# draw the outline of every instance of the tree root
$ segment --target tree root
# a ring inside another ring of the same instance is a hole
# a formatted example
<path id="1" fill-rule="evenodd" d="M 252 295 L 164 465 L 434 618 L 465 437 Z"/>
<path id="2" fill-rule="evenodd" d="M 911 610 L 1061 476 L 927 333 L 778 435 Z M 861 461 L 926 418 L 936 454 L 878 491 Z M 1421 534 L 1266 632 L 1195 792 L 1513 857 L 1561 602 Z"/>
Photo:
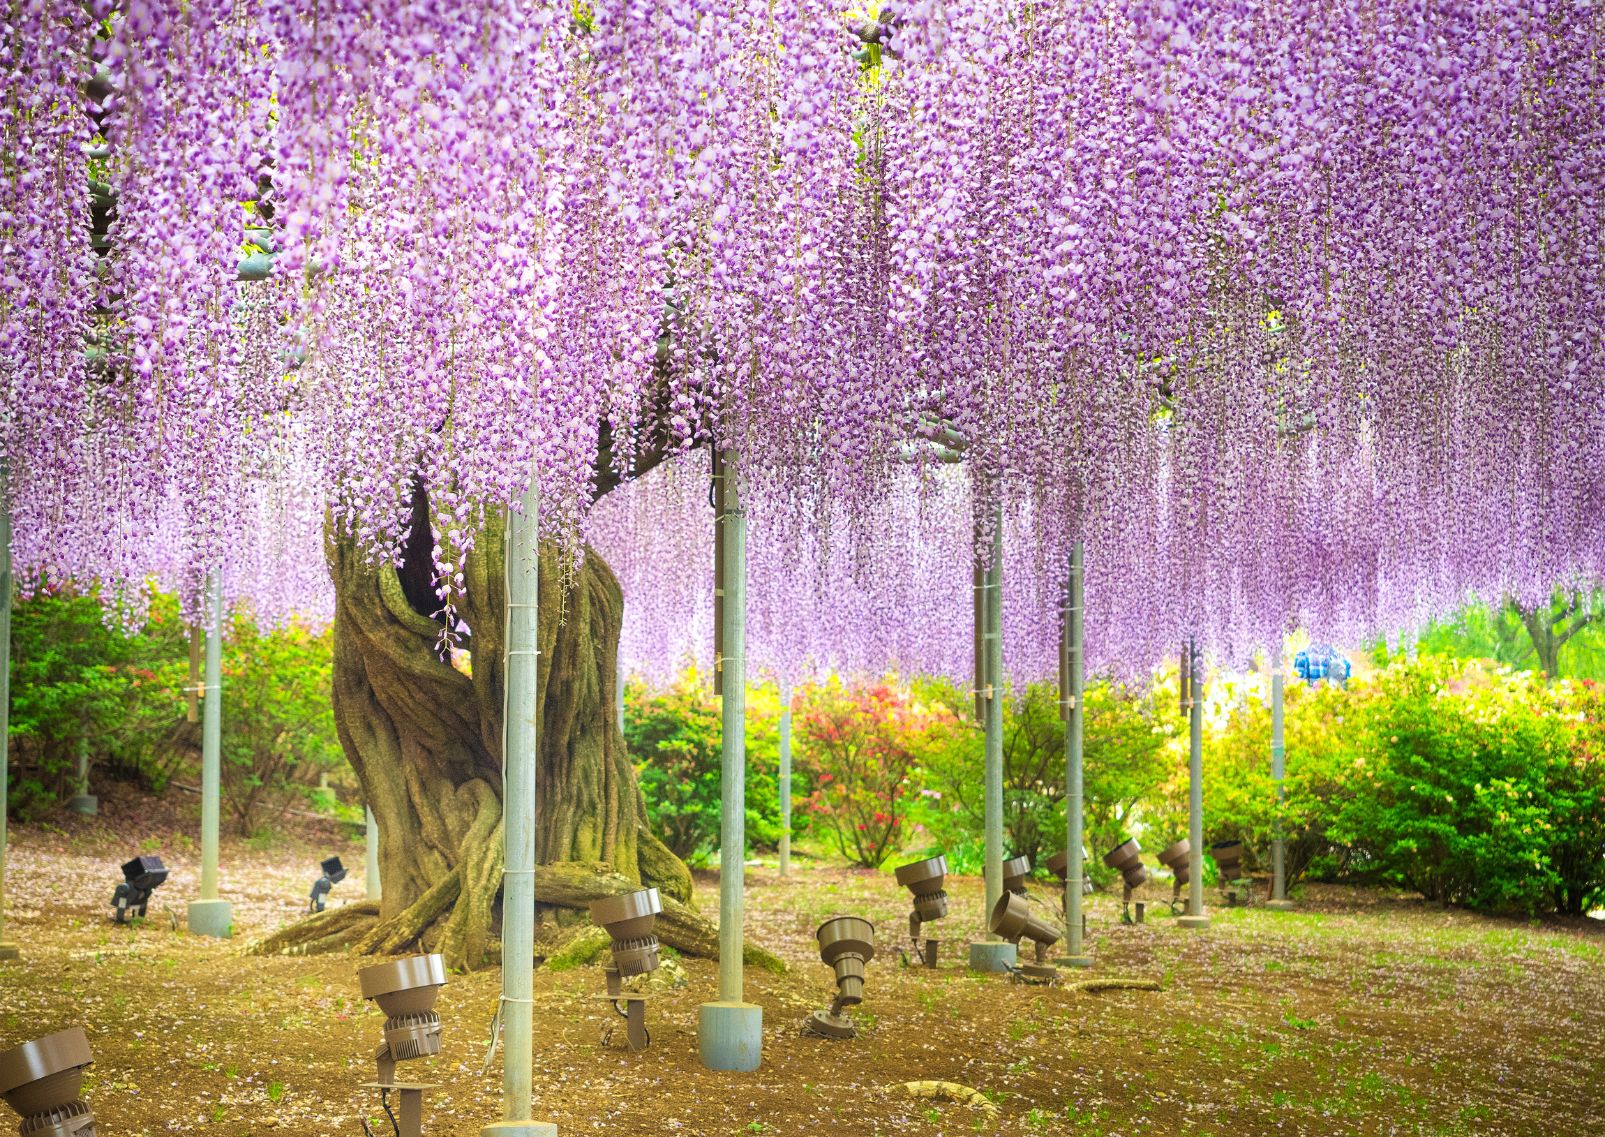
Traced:
<path id="1" fill-rule="evenodd" d="M 1109 977 L 1074 981 L 1064 984 L 1064 989 L 1089 993 L 1096 993 L 1108 990 L 1134 990 L 1159 991 L 1163 989 L 1159 980 Z"/>
<path id="2" fill-rule="evenodd" d="M 945 1101 L 968 1106 L 984 1113 L 988 1120 L 996 1121 L 1000 1114 L 997 1105 L 985 1097 L 980 1091 L 957 1083 L 942 1081 L 914 1081 L 886 1087 L 893 1092 L 898 1092 L 917 1100 Z"/>
<path id="3" fill-rule="evenodd" d="M 286 954 L 291 955 L 317 954 L 347 947 L 361 937 L 379 920 L 379 904 L 370 900 L 335 908 L 327 909 L 280 930 L 249 946 L 246 953 L 254 955 Z"/>
<path id="4" fill-rule="evenodd" d="M 250 954 L 308 954 L 349 949 L 358 954 L 392 954 L 417 946 L 441 951 L 449 968 L 478 967 L 490 956 L 489 914 L 502 866 L 499 816 L 487 811 L 479 816 L 491 819 L 464 838 L 465 859 L 402 912 L 381 921 L 377 902 L 353 904 L 317 913 L 250 946 Z M 592 900 L 640 888 L 604 862 L 560 862 L 536 866 L 535 891 L 541 905 L 585 911 Z M 717 925 L 675 898 L 663 895 L 655 932 L 662 943 L 690 956 L 718 958 Z M 770 952 L 750 942 L 745 945 L 744 962 L 783 975 L 786 965 Z M 464 873 L 474 882 L 467 897 L 462 891 Z M 485 897 L 483 910 L 469 897 Z"/>

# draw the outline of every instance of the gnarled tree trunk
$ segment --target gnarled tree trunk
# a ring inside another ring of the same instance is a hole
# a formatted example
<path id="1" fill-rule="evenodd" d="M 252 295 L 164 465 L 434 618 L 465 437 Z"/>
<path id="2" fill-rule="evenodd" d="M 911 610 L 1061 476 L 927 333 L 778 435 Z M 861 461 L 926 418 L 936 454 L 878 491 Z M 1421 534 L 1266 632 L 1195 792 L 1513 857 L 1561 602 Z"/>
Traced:
<path id="1" fill-rule="evenodd" d="M 505 516 L 497 516 L 479 533 L 465 566 L 466 597 L 457 616 L 467 625 L 471 676 L 440 658 L 441 622 L 426 613 L 438 606 L 427 583 L 428 504 L 420 490 L 414 500 L 413 534 L 401 569 L 369 560 L 355 543 L 330 530 L 325 543 L 337 601 L 334 629 L 334 710 L 341 742 L 377 819 L 383 900 L 376 913 L 371 905 L 353 905 L 314 918 L 261 944 L 263 950 L 355 949 L 374 953 L 416 948 L 442 952 L 449 966 L 472 968 L 485 962 L 497 931 L 503 850 L 501 820 L 505 586 Z M 538 691 L 541 736 L 537 772 L 537 861 L 599 863 L 592 896 L 618 891 L 618 877 L 658 887 L 665 897 L 691 904 L 689 870 L 647 829 L 644 806 L 615 716 L 616 661 L 623 606 L 619 584 L 608 566 L 592 552 L 565 589 L 555 549 L 541 549 Z M 689 908 L 661 938 L 700 953 L 709 942 L 709 923 Z M 558 903 L 580 907 L 588 890 L 575 886 Z"/>

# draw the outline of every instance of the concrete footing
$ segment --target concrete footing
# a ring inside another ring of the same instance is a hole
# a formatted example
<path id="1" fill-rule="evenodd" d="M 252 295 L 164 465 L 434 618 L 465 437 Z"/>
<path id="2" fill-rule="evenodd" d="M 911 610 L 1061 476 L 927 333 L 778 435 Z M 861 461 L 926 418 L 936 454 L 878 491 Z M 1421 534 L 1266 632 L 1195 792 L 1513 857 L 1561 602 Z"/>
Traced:
<path id="1" fill-rule="evenodd" d="M 75 796 L 69 800 L 68 805 L 69 809 L 80 814 L 93 815 L 98 814 L 98 796 L 85 794 Z"/>
<path id="2" fill-rule="evenodd" d="M 18 945 L 14 943 L 0 943 L 0 961 L 8 961 L 19 960 L 21 957 L 20 949 Z"/>
<path id="3" fill-rule="evenodd" d="M 969 965 L 971 969 L 982 972 L 995 973 L 1006 973 L 1017 963 L 1018 955 L 1017 945 L 1004 942 L 978 942 L 969 944 Z"/>
<path id="4" fill-rule="evenodd" d="M 190 934 L 219 938 L 229 938 L 232 933 L 232 914 L 231 905 L 227 900 L 192 900 L 187 907 L 187 924 Z"/>
<path id="5" fill-rule="evenodd" d="M 762 1056 L 762 1007 L 742 1002 L 711 1002 L 700 1005 L 698 1029 L 700 1058 L 704 1066 L 712 1070 L 750 1072 L 759 1069 Z"/>
<path id="6" fill-rule="evenodd" d="M 1185 915 L 1178 918 L 1177 922 L 1180 927 L 1192 929 L 1204 929 L 1209 927 L 1211 918 L 1206 915 Z"/>
<path id="7" fill-rule="evenodd" d="M 1264 907 L 1274 911 L 1290 911 L 1294 910 L 1296 906 L 1291 900 L 1282 899 L 1280 900 L 1270 900 L 1264 903 Z"/>
<path id="8" fill-rule="evenodd" d="M 482 1127 L 480 1137 L 557 1137 L 558 1129 L 555 1124 L 543 1122 L 523 1121 L 501 1121 Z"/>
<path id="9" fill-rule="evenodd" d="M 1052 960 L 1054 964 L 1061 967 L 1082 968 L 1089 968 L 1093 966 L 1094 960 L 1091 955 L 1080 955 L 1076 956 L 1061 956 Z"/>

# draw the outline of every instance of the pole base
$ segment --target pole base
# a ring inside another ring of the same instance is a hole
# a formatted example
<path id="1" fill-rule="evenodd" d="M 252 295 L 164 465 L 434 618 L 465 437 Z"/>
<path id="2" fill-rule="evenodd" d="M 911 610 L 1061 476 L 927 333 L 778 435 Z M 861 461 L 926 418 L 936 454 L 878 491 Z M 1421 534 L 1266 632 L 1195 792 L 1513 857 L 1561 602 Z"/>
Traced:
<path id="1" fill-rule="evenodd" d="M 1083 954 L 1084 955 L 1064 956 L 1054 958 L 1052 962 L 1057 966 L 1076 968 L 1089 968 L 1093 966 L 1094 960 L 1092 956 Z"/>
<path id="2" fill-rule="evenodd" d="M 1204 929 L 1210 926 L 1210 918 L 1206 915 L 1185 915 L 1178 918 L 1177 922 L 1179 927 L 1193 929 Z"/>
<path id="3" fill-rule="evenodd" d="M 1005 942 L 978 942 L 969 944 L 969 965 L 972 970 L 988 973 L 1007 973 L 1014 967 L 1018 959 L 1017 945 Z"/>
<path id="4" fill-rule="evenodd" d="M 18 945 L 14 943 L 0 942 L 0 961 L 8 961 L 19 960 L 21 957 L 20 949 Z"/>
<path id="5" fill-rule="evenodd" d="M 523 1121 L 501 1121 L 482 1127 L 480 1137 L 557 1137 L 558 1129 L 555 1124 L 543 1122 Z"/>
<path id="6" fill-rule="evenodd" d="M 762 1008 L 757 1005 L 731 1001 L 705 1003 L 700 1006 L 698 1028 L 700 1058 L 704 1066 L 711 1070 L 750 1072 L 760 1068 L 762 1053 Z"/>
<path id="7" fill-rule="evenodd" d="M 187 923 L 189 934 L 219 938 L 229 938 L 232 934 L 232 916 L 231 905 L 227 900 L 192 900 L 187 907 Z"/>
<path id="8" fill-rule="evenodd" d="M 1291 900 L 1285 899 L 1271 900 L 1265 902 L 1264 907 L 1274 911 L 1291 911 L 1295 909 L 1296 905 Z"/>
<path id="9" fill-rule="evenodd" d="M 96 815 L 98 811 L 98 796 L 85 794 L 72 797 L 68 803 L 69 809 L 77 813 L 87 815 Z"/>

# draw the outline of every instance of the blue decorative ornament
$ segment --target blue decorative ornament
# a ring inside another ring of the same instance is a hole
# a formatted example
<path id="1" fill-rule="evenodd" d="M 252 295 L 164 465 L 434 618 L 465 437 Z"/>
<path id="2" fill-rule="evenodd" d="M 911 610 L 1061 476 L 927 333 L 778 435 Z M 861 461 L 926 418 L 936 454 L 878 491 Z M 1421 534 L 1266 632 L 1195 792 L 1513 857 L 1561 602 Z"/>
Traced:
<path id="1" fill-rule="evenodd" d="M 1312 645 L 1311 647 L 1296 654 L 1294 661 L 1295 674 L 1313 686 L 1325 679 L 1340 686 L 1346 685 L 1352 671 L 1350 661 L 1328 645 Z"/>

